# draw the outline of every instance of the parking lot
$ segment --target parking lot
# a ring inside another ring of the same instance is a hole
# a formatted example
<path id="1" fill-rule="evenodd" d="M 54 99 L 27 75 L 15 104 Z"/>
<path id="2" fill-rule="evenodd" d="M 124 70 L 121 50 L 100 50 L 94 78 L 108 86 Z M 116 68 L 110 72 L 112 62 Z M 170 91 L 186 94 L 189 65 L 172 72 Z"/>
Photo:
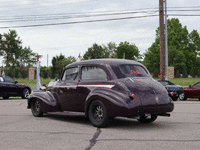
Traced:
<path id="1" fill-rule="evenodd" d="M 167 149 L 174 150 L 200 150 L 200 101 L 179 101 L 175 102 L 175 110 L 171 113 L 171 117 L 159 117 L 154 123 L 148 124 L 140 124 L 137 120 L 124 118 L 116 118 L 110 126 L 106 128 L 94 128 L 82 113 L 72 113 L 68 112 L 62 113 L 52 113 L 40 118 L 32 117 L 31 110 L 27 109 L 27 100 L 15 99 L 4 100 L 0 99 L 0 141 L 1 149 L 12 150 L 30 150 L 34 149 L 47 150 L 90 150 L 88 149 L 97 150 L 128 150 L 137 149 L 144 150 L 148 149 L 157 150 L 169 150 Z"/>

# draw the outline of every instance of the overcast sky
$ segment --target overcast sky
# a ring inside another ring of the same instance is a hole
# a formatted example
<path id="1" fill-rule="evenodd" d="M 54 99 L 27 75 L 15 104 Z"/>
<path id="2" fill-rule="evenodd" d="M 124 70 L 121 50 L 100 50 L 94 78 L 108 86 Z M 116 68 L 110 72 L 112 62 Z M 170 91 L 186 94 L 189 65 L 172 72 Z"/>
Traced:
<path id="1" fill-rule="evenodd" d="M 121 42 L 127 41 L 137 46 L 142 54 L 151 46 L 155 39 L 155 31 L 159 25 L 158 8 L 159 10 L 159 0 L 0 0 L 0 34 L 7 33 L 11 29 L 16 30 L 23 43 L 22 46 L 27 48 L 29 45 L 33 52 L 43 56 L 40 61 L 42 66 L 47 66 L 47 53 L 49 56 L 49 65 L 51 65 L 51 58 L 62 53 L 66 57 L 71 56 L 78 57 L 79 53 L 83 56 L 86 51 L 95 43 L 100 44 L 98 45 L 106 44 L 112 41 L 118 44 Z M 194 29 L 200 33 L 200 16 L 177 16 L 180 15 L 199 15 L 200 5 L 200 0 L 167 0 L 168 14 L 169 14 L 168 18 L 179 18 L 179 19 L 183 26 L 187 26 L 188 31 L 190 32 Z M 89 22 L 87 21 L 102 20 L 108 20 L 108 21 Z M 2 58 L 0 58 L 0 65 L 2 65 Z M 109 20 L 114 18 L 118 20 Z M 129 18 L 127 19 L 121 19 L 123 18 Z"/>

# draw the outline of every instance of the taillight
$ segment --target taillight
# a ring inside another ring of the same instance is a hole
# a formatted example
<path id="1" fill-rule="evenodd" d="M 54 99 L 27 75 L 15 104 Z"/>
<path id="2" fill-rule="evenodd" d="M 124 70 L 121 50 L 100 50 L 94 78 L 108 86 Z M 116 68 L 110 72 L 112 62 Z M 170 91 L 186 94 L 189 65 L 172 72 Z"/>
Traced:
<path id="1" fill-rule="evenodd" d="M 132 94 L 130 97 L 131 101 L 132 100 L 135 98 L 135 94 Z"/>
<path id="2" fill-rule="evenodd" d="M 170 92 L 171 96 L 174 96 L 174 93 L 172 92 Z"/>

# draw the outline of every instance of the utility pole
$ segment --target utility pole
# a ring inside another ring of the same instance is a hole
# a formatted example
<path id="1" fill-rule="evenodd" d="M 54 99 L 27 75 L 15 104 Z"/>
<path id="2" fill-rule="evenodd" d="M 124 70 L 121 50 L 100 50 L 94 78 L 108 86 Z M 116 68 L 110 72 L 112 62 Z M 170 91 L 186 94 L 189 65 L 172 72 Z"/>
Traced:
<path id="1" fill-rule="evenodd" d="M 167 28 L 168 30 L 167 25 L 167 0 L 165 0 L 165 80 L 168 80 L 168 31 Z"/>
<path id="2" fill-rule="evenodd" d="M 159 0 L 159 15 L 160 31 L 160 80 L 164 80 L 165 78 L 165 46 L 164 31 L 164 17 L 163 0 Z"/>

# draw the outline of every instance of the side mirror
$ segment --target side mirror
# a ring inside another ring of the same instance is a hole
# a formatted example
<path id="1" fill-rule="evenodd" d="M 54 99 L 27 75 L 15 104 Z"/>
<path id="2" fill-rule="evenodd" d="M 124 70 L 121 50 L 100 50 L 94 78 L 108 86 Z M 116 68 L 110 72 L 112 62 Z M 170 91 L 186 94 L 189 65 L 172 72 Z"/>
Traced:
<path id="1" fill-rule="evenodd" d="M 19 82 L 17 81 L 13 82 L 16 84 Z"/>
<path id="2" fill-rule="evenodd" d="M 55 79 L 56 82 L 58 80 L 56 76 Z"/>
<path id="3" fill-rule="evenodd" d="M 189 88 L 191 88 L 191 85 L 189 85 Z"/>

